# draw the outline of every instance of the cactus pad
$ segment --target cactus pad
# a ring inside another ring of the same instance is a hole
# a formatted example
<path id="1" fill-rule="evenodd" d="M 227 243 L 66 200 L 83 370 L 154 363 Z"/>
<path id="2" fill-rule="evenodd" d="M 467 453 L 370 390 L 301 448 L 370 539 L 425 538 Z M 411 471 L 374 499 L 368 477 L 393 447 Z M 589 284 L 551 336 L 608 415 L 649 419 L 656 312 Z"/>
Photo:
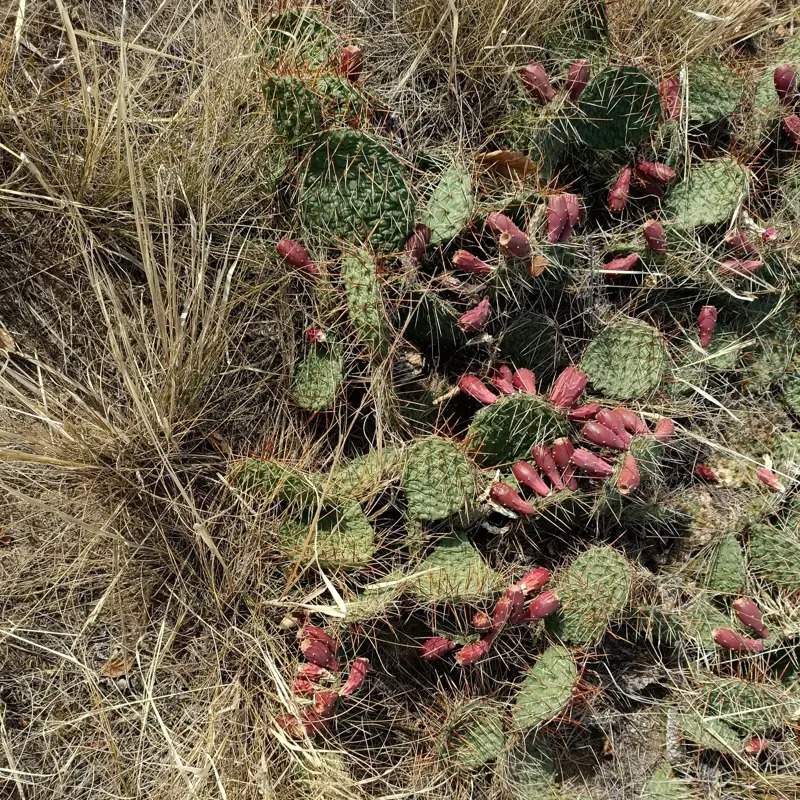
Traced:
<path id="1" fill-rule="evenodd" d="M 539 176 L 544 180 L 548 180 L 554 175 L 559 164 L 564 158 L 570 138 L 570 131 L 561 116 L 554 116 L 551 106 L 541 107 L 524 100 L 517 104 L 499 123 L 497 135 L 509 149 L 527 154 L 537 165 Z"/>
<path id="2" fill-rule="evenodd" d="M 371 559 L 375 549 L 375 531 L 358 503 L 350 502 L 336 510 L 324 514 L 316 521 L 316 535 L 311 531 L 313 520 L 299 520 L 287 522 L 278 532 L 278 546 L 281 551 L 295 562 L 304 563 L 316 558 L 323 568 L 351 569 L 365 566 Z"/>
<path id="3" fill-rule="evenodd" d="M 800 592 L 800 537 L 795 530 L 760 524 L 751 527 L 749 542 L 749 558 L 751 571 L 761 579 L 788 592 Z"/>
<path id="4" fill-rule="evenodd" d="M 800 416 L 800 375 L 796 374 L 786 375 L 782 383 L 782 394 L 784 402 L 793 415 Z"/>
<path id="5" fill-rule="evenodd" d="M 530 737 L 509 754 L 507 768 L 507 781 L 515 799 L 522 800 L 554 800 L 558 795 L 555 765 L 549 747 L 539 742 L 539 737 Z"/>
<path id="6" fill-rule="evenodd" d="M 354 120 L 357 122 L 367 116 L 369 111 L 369 103 L 367 97 L 347 79 L 333 74 L 325 74 L 320 76 L 316 83 L 316 91 L 319 96 L 322 118 L 327 126 L 347 123 Z"/>
<path id="7" fill-rule="evenodd" d="M 579 366 L 595 388 L 616 399 L 631 399 L 645 397 L 658 388 L 666 371 L 668 363 L 666 349 L 663 338 L 655 328 L 643 322 L 631 320 L 624 320 L 611 324 L 589 343 Z"/>
<path id="8" fill-rule="evenodd" d="M 319 412 L 330 408 L 334 403 L 343 383 L 344 375 L 344 360 L 340 349 L 335 346 L 313 348 L 301 362 L 297 364 L 294 372 L 291 390 L 291 397 L 297 405 L 308 411 Z"/>
<path id="9" fill-rule="evenodd" d="M 740 753 L 743 745 L 742 741 L 734 729 L 724 722 L 710 715 L 706 716 L 694 710 L 687 709 L 680 712 L 677 716 L 678 728 L 685 739 L 702 749 L 712 750 L 724 753 Z"/>
<path id="10" fill-rule="evenodd" d="M 402 473 L 405 456 L 405 451 L 399 447 L 389 447 L 372 450 L 365 455 L 356 457 L 344 465 L 332 471 L 323 484 L 326 496 L 343 499 L 363 500 L 384 489 L 388 483 L 399 480 Z"/>
<path id="11" fill-rule="evenodd" d="M 280 136 L 291 143 L 306 138 L 322 127 L 322 116 L 319 101 L 315 94 L 299 78 L 280 76 L 270 76 L 265 82 L 264 91 L 267 102 L 271 109 L 275 127 Z"/>
<path id="12" fill-rule="evenodd" d="M 337 44 L 337 36 L 322 20 L 319 16 L 309 9 L 291 9 L 271 17 L 263 30 L 262 53 L 266 62 L 271 65 L 297 66 L 303 64 L 321 66 L 328 61 Z"/>
<path id="13" fill-rule="evenodd" d="M 471 172 L 462 164 L 454 164 L 442 172 L 429 198 L 421 221 L 431 229 L 430 243 L 435 246 L 450 241 L 463 231 L 471 219 L 475 205 L 475 198 L 473 193 Z"/>
<path id="14" fill-rule="evenodd" d="M 446 723 L 442 743 L 443 749 L 451 763 L 457 770 L 472 771 L 477 770 L 498 758 L 505 746 L 505 737 L 500 706 L 487 700 L 483 699 L 464 704 L 455 710 Z"/>
<path id="15" fill-rule="evenodd" d="M 362 250 L 345 253 L 341 262 L 341 276 L 345 291 L 347 305 L 350 322 L 357 334 L 359 341 L 369 348 L 371 352 L 378 353 L 385 350 L 387 343 L 387 335 L 385 319 L 385 310 L 375 264 L 369 254 Z"/>
<path id="16" fill-rule="evenodd" d="M 318 475 L 301 471 L 277 461 L 270 460 L 248 459 L 235 471 L 234 479 L 237 484 L 260 491 L 269 499 L 280 499 L 288 502 L 309 503 L 320 495 L 320 481 Z"/>
<path id="17" fill-rule="evenodd" d="M 689 71 L 688 112 L 690 121 L 697 124 L 707 124 L 730 117 L 736 109 L 742 96 L 742 83 L 740 77 L 718 60 L 710 59 L 693 64 Z"/>
<path id="18" fill-rule="evenodd" d="M 366 586 L 362 589 L 358 596 L 346 603 L 344 623 L 362 622 L 379 618 L 387 614 L 401 593 L 401 584 L 395 582 L 401 577 L 393 572 L 381 580 Z"/>
<path id="19" fill-rule="evenodd" d="M 475 416 L 468 433 L 468 445 L 477 452 L 482 463 L 496 465 L 528 457 L 532 445 L 548 443 L 566 433 L 565 420 L 543 398 L 523 393 L 507 396 L 479 411 Z"/>
<path id="20" fill-rule="evenodd" d="M 409 591 L 420 599 L 432 603 L 457 602 L 469 602 L 488 597 L 501 586 L 501 578 L 486 563 L 476 549 L 465 539 L 454 536 L 439 543 L 426 559 L 415 568 L 416 577 L 408 582 Z"/>
<path id="21" fill-rule="evenodd" d="M 686 178 L 672 189 L 665 204 L 665 211 L 671 224 L 681 228 L 690 228 L 727 222 L 732 216 L 747 190 L 747 171 L 729 157 L 706 161 L 691 170 Z"/>
<path id="22" fill-rule="evenodd" d="M 627 605 L 631 589 L 631 567 L 625 556 L 609 546 L 596 546 L 583 551 L 557 579 L 554 590 L 561 600 L 561 608 L 557 615 L 548 618 L 548 622 L 565 641 L 577 644 L 593 645 L 600 640 L 610 624 Z"/>
<path id="23" fill-rule="evenodd" d="M 476 491 L 476 480 L 473 466 L 467 457 L 453 443 L 437 437 L 418 441 L 409 452 L 403 477 L 403 488 L 407 499 L 409 516 L 414 519 L 432 521 L 444 519 L 466 508 L 473 499 Z"/>
<path id="24" fill-rule="evenodd" d="M 637 67 L 605 68 L 588 85 L 580 98 L 579 107 L 583 117 L 575 122 L 580 139 L 589 147 L 598 150 L 614 150 L 636 145 L 658 125 L 661 116 L 659 95 L 654 81 Z"/>
<path id="25" fill-rule="evenodd" d="M 641 800 L 693 800 L 693 795 L 685 782 L 675 777 L 669 764 L 665 763 L 657 768 L 647 781 L 642 791 Z"/>
<path id="26" fill-rule="evenodd" d="M 301 223 L 309 237 L 329 241 L 339 238 L 359 244 L 368 243 L 374 250 L 383 252 L 400 249 L 412 228 L 414 205 L 408 190 L 406 169 L 380 140 L 358 131 L 347 129 L 332 131 L 323 135 L 308 159 L 298 202 Z"/>
<path id="27" fill-rule="evenodd" d="M 431 292 L 426 292 L 417 298 L 410 313 L 405 331 L 409 339 L 413 341 L 423 350 L 430 353 L 434 358 L 447 357 L 466 345 L 467 338 L 464 332 L 458 325 L 458 314 L 452 305 Z"/>
<path id="28" fill-rule="evenodd" d="M 571 654 L 565 647 L 553 646 L 543 652 L 534 665 L 527 673 L 517 692 L 512 712 L 512 719 L 514 727 L 519 730 L 527 730 L 547 723 L 560 714 L 571 701 L 573 690 L 578 680 L 578 672 L 576 664 Z"/>
<path id="29" fill-rule="evenodd" d="M 510 321 L 499 343 L 501 354 L 516 368 L 524 367 L 533 370 L 541 382 L 545 380 L 564 364 L 564 352 L 557 328 L 553 321 L 540 314 L 530 313 L 516 317 Z"/>
<path id="30" fill-rule="evenodd" d="M 745 581 L 745 564 L 743 552 L 736 537 L 731 534 L 721 539 L 715 546 L 706 561 L 706 569 L 704 579 L 705 586 L 712 592 L 718 594 L 735 594 L 741 591 Z"/>
<path id="31" fill-rule="evenodd" d="M 716 645 L 713 639 L 713 631 L 717 628 L 730 627 L 730 620 L 717 609 L 704 595 L 700 594 L 690 603 L 679 611 L 680 622 L 685 636 L 699 649 L 712 651 L 716 650 Z"/>
<path id="32" fill-rule="evenodd" d="M 747 680 L 707 675 L 698 702 L 708 715 L 721 719 L 730 727 L 743 733 L 761 734 L 789 723 L 794 719 L 800 708 L 797 699 L 792 697 L 780 687 L 765 683 L 758 683 Z"/>

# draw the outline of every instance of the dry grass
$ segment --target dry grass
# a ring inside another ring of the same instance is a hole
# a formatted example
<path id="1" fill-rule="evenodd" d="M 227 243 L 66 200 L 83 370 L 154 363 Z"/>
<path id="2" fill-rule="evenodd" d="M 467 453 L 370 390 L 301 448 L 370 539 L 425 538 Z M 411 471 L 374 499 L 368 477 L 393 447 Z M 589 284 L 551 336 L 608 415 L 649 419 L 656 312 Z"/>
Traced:
<path id="1" fill-rule="evenodd" d="M 291 702 L 285 681 L 295 645 L 280 622 L 303 603 L 336 611 L 336 600 L 354 587 L 287 574 L 271 548 L 277 513 L 230 489 L 226 476 L 232 459 L 251 452 L 274 453 L 305 466 L 319 458 L 319 440 L 287 402 L 286 389 L 297 333 L 310 322 L 309 298 L 276 266 L 271 249 L 281 201 L 275 187 L 284 159 L 261 104 L 257 44 L 269 4 L 248 0 L 133 2 L 17 0 L 4 11 L 0 71 L 0 326 L 13 336 L 15 351 L 0 357 L 0 792 L 15 798 L 275 798 L 302 797 L 470 797 L 475 787 L 446 779 L 426 754 L 437 732 L 410 696 L 402 707 L 379 680 L 342 726 L 350 770 L 335 749 L 288 741 L 271 720 Z M 569 17 L 570 4 L 527 0 L 375 3 L 342 2 L 336 12 L 363 38 L 377 93 L 406 121 L 408 134 L 433 144 L 479 145 L 513 66 L 535 55 L 539 40 Z M 787 22 L 790 9 L 763 2 L 650 3 L 612 3 L 612 42 L 631 59 L 668 69 L 703 51 L 724 51 Z M 376 385 L 362 402 L 374 412 L 375 440 L 391 407 Z M 331 422 L 331 436 L 356 424 L 344 411 Z M 361 633 L 367 641 L 385 635 L 378 625 Z M 385 719 L 369 716 L 372 702 Z"/>

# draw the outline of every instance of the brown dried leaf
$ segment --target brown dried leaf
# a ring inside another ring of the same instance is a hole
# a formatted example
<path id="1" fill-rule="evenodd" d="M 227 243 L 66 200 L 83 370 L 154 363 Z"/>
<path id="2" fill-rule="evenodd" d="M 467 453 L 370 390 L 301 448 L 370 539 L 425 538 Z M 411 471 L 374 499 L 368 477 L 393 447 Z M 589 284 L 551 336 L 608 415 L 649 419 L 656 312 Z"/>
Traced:
<path id="1" fill-rule="evenodd" d="M 108 659 L 99 670 L 99 676 L 115 679 L 125 676 L 128 672 L 133 662 L 131 657 L 115 656 Z"/>
<path id="2" fill-rule="evenodd" d="M 477 154 L 476 159 L 479 164 L 489 170 L 512 177 L 514 176 L 522 178 L 537 174 L 536 163 L 529 157 L 521 152 L 510 150 L 496 150 L 490 152 Z"/>
<path id="3" fill-rule="evenodd" d="M 16 346 L 14 338 L 11 335 L 5 328 L 0 327 L 0 351 L 5 351 L 10 354 L 16 350 Z"/>

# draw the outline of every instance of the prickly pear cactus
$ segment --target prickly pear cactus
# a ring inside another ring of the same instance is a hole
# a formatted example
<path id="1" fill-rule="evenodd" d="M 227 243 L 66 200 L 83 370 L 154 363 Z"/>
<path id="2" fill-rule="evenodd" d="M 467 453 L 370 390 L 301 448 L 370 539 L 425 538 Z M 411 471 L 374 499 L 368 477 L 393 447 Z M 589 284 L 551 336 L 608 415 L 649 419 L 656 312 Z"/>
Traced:
<path id="1" fill-rule="evenodd" d="M 363 500 L 383 490 L 391 483 L 399 481 L 402 472 L 406 454 L 403 447 L 387 447 L 370 451 L 366 454 L 355 458 L 346 464 L 332 471 L 322 482 L 326 496 L 343 499 Z"/>
<path id="2" fill-rule="evenodd" d="M 428 521 L 441 520 L 466 509 L 469 503 L 473 501 L 476 493 L 476 481 L 474 465 L 452 442 L 436 437 L 419 441 L 410 449 L 405 465 L 402 483 L 408 506 L 408 513 L 413 519 Z"/>
<path id="3" fill-rule="evenodd" d="M 672 225 L 679 228 L 692 228 L 723 223 L 730 219 L 747 191 L 748 176 L 746 170 L 731 158 L 720 158 L 706 161 L 691 169 L 685 179 L 673 188 L 665 202 L 665 212 Z"/>
<path id="4" fill-rule="evenodd" d="M 731 117 L 740 102 L 742 92 L 741 78 L 717 59 L 709 59 L 693 64 L 689 72 L 688 101 L 689 120 L 693 123 L 703 125 Z"/>
<path id="5" fill-rule="evenodd" d="M 529 456 L 532 445 L 548 443 L 566 432 L 565 420 L 543 398 L 523 393 L 504 397 L 479 411 L 470 426 L 467 439 L 470 447 L 476 452 L 482 463 L 492 465 L 511 462 Z"/>
<path id="6" fill-rule="evenodd" d="M 706 715 L 693 709 L 684 708 L 677 715 L 677 726 L 683 738 L 700 749 L 737 754 L 741 752 L 744 742 L 734 729 L 723 721 L 711 715 Z"/>
<path id="7" fill-rule="evenodd" d="M 387 346 L 387 337 L 386 314 L 375 264 L 369 254 L 363 250 L 347 251 L 341 262 L 341 276 L 344 286 L 349 318 L 360 342 L 369 348 L 372 353 L 383 353 Z"/>
<path id="8" fill-rule="evenodd" d="M 312 503 L 321 493 L 319 475 L 302 471 L 273 460 L 248 459 L 234 470 L 234 479 L 237 485 L 256 490 L 269 500 L 279 499 L 292 503 Z"/>
<path id="9" fill-rule="evenodd" d="M 272 112 L 273 123 L 280 136 L 290 142 L 298 142 L 319 130 L 322 125 L 322 114 L 319 100 L 313 91 L 307 87 L 303 81 L 297 78 L 286 76 L 271 76 L 266 79 L 264 86 L 265 98 Z"/>
<path id="10" fill-rule="evenodd" d="M 698 703 L 708 714 L 722 720 L 727 725 L 743 734 L 764 734 L 790 724 L 800 709 L 800 702 L 780 687 L 775 685 L 736 678 L 726 678 L 708 674 L 702 676 L 702 685 L 699 691 Z"/>
<path id="11" fill-rule="evenodd" d="M 560 646 L 551 646 L 541 654 L 520 685 L 515 698 L 512 713 L 512 723 L 516 730 L 528 730 L 548 723 L 562 712 L 571 701 L 573 692 L 578 680 L 578 672 L 576 664 L 568 649 Z"/>
<path id="12" fill-rule="evenodd" d="M 337 37 L 333 30 L 310 8 L 287 10 L 268 19 L 261 33 L 261 52 L 266 63 L 271 66 L 295 67 L 301 65 L 320 67 L 327 63 L 336 49 Z"/>
<path id="13" fill-rule="evenodd" d="M 450 241 L 462 232 L 469 222 L 475 209 L 475 199 L 473 191 L 471 171 L 462 163 L 455 163 L 443 170 L 428 199 L 421 221 L 427 225 L 431 232 L 430 243 L 435 246 Z"/>
<path id="14" fill-rule="evenodd" d="M 308 411 L 317 412 L 327 410 L 334 404 L 342 386 L 344 378 L 344 359 L 340 348 L 335 345 L 315 346 L 296 367 L 294 372 L 291 390 L 291 397 L 298 406 Z"/>
<path id="15" fill-rule="evenodd" d="M 714 651 L 716 647 L 713 637 L 713 631 L 718 628 L 730 627 L 730 620 L 717 609 L 708 598 L 699 593 L 695 599 L 680 610 L 679 617 L 686 643 L 692 643 L 699 651 Z"/>
<path id="16" fill-rule="evenodd" d="M 754 574 L 763 580 L 785 591 L 794 592 L 800 590 L 800 536 L 794 531 L 763 524 L 751 526 L 748 547 L 750 567 Z"/>
<path id="17" fill-rule="evenodd" d="M 497 704 L 485 699 L 465 703 L 456 708 L 445 722 L 442 740 L 442 750 L 455 770 L 471 772 L 480 769 L 499 758 L 506 744 L 501 708 Z"/>
<path id="18" fill-rule="evenodd" d="M 413 304 L 405 329 L 405 334 L 423 350 L 429 353 L 436 359 L 448 357 L 466 346 L 467 336 L 458 324 L 458 314 L 453 306 L 433 293 L 425 292 L 418 297 Z"/>
<path id="19" fill-rule="evenodd" d="M 631 566 L 622 554 L 610 547 L 602 546 L 589 548 L 579 555 L 557 580 L 554 589 L 561 600 L 561 610 L 547 620 L 565 641 L 577 644 L 592 645 L 599 641 L 612 621 L 622 612 L 628 602 L 632 581 Z"/>
<path id="20" fill-rule="evenodd" d="M 300 221 L 309 238 L 330 242 L 341 239 L 358 244 L 367 244 L 376 251 L 385 252 L 400 249 L 413 225 L 414 204 L 408 188 L 406 169 L 381 140 L 359 131 L 344 129 L 332 131 L 321 136 L 317 145 L 308 157 L 298 199 Z"/>
<path id="21" fill-rule="evenodd" d="M 665 763 L 658 767 L 649 778 L 645 785 L 640 800 L 693 800 L 694 796 L 685 782 L 675 776 L 669 764 Z"/>
<path id="22" fill-rule="evenodd" d="M 611 397 L 624 400 L 644 397 L 652 393 L 660 384 L 668 366 L 667 352 L 662 336 L 655 328 L 643 322 L 626 319 L 611 324 L 592 340 L 584 353 L 580 366 L 594 387 Z"/>
<path id="23" fill-rule="evenodd" d="M 555 800 L 559 795 L 557 787 L 556 770 L 550 749 L 539 741 L 539 737 L 529 737 L 509 753 L 506 767 L 507 775 L 504 776 L 514 798 L 521 800 Z"/>
<path id="24" fill-rule="evenodd" d="M 746 573 L 746 566 L 743 552 L 735 535 L 727 535 L 717 543 L 707 559 L 704 584 L 712 592 L 718 594 L 735 594 L 740 592 L 744 585 Z"/>

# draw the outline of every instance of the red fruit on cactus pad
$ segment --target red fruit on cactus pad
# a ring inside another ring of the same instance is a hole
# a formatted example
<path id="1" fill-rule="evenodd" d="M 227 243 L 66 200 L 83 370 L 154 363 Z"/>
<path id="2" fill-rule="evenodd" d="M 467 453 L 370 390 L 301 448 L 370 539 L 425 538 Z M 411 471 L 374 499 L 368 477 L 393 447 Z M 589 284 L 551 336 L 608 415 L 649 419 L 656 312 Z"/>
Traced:
<path id="1" fill-rule="evenodd" d="M 598 403 L 589 403 L 584 405 L 578 406 L 570 409 L 568 413 L 568 418 L 573 421 L 584 421 L 594 419 L 601 407 Z"/>
<path id="2" fill-rule="evenodd" d="M 560 471 L 549 449 L 542 445 L 534 445 L 531 449 L 531 453 L 537 465 L 544 473 L 557 490 L 563 489 L 564 485 L 562 480 Z"/>
<path id="3" fill-rule="evenodd" d="M 341 696 L 348 697 L 358 690 L 363 683 L 368 672 L 370 664 L 368 659 L 361 657 L 357 657 L 349 666 L 349 672 L 348 677 L 339 692 Z"/>
<path id="4" fill-rule="evenodd" d="M 490 650 L 493 638 L 485 638 L 476 642 L 463 646 L 458 652 L 455 657 L 456 662 L 461 666 L 465 666 L 473 664 L 485 657 Z"/>
<path id="5" fill-rule="evenodd" d="M 432 233 L 429 227 L 423 224 L 417 224 L 414 230 L 407 240 L 404 246 L 405 253 L 416 263 L 420 263 L 424 258 Z"/>
<path id="6" fill-rule="evenodd" d="M 709 483 L 719 483 L 719 478 L 712 468 L 707 463 L 697 463 L 694 469 L 694 473 L 701 479 Z"/>
<path id="7" fill-rule="evenodd" d="M 591 421 L 584 424 L 581 429 L 582 436 L 590 442 L 602 447 L 625 450 L 627 446 L 625 442 L 611 429 L 597 421 Z"/>
<path id="8" fill-rule="evenodd" d="M 743 748 L 744 752 L 750 755 L 757 755 L 766 750 L 769 745 L 769 741 L 763 737 L 753 736 L 748 739 Z"/>
<path id="9" fill-rule="evenodd" d="M 498 243 L 502 252 L 506 255 L 515 258 L 528 258 L 531 254 L 531 247 L 527 235 L 507 216 L 499 212 L 491 212 L 486 219 L 486 224 L 498 238 Z"/>
<path id="10" fill-rule="evenodd" d="M 755 273 L 763 267 L 764 263 L 761 259 L 751 259 L 747 260 L 739 259 L 727 259 L 721 263 L 718 271 L 721 276 L 726 276 L 730 275 L 737 276 L 741 276 Z"/>
<path id="11" fill-rule="evenodd" d="M 487 405 L 492 404 L 499 399 L 477 376 L 466 374 L 459 378 L 458 385 L 459 389 L 481 403 Z"/>
<path id="12" fill-rule="evenodd" d="M 578 99 L 588 84 L 590 76 L 590 65 L 588 59 L 578 59 L 569 65 L 565 84 L 569 98 L 574 102 Z"/>
<path id="13" fill-rule="evenodd" d="M 535 492 L 539 496 L 547 496 L 550 492 L 549 488 L 534 467 L 527 462 L 522 460 L 515 463 L 512 467 L 512 473 L 519 483 Z"/>
<path id="14" fill-rule="evenodd" d="M 334 654 L 322 642 L 315 640 L 303 640 L 300 644 L 300 649 L 303 655 L 306 659 L 314 664 L 333 671 L 338 670 L 338 663 Z"/>
<path id="15" fill-rule="evenodd" d="M 521 391 L 532 395 L 536 395 L 536 376 L 530 369 L 524 368 L 519 368 L 513 373 L 512 382 L 515 388 Z"/>
<path id="16" fill-rule="evenodd" d="M 533 620 L 538 620 L 543 619 L 556 611 L 560 608 L 560 600 L 556 594 L 550 590 L 542 593 L 533 599 L 528 607 L 528 619 Z"/>
<path id="17" fill-rule="evenodd" d="M 496 482 L 491 486 L 489 495 L 492 500 L 499 505 L 510 510 L 523 515 L 529 515 L 534 513 L 536 509 L 516 493 L 512 487 L 505 483 L 501 482 Z"/>
<path id="18" fill-rule="evenodd" d="M 667 253 L 667 246 L 666 235 L 663 226 L 655 220 L 646 222 L 643 228 L 643 234 L 648 248 L 654 253 L 661 255 Z"/>
<path id="19" fill-rule="evenodd" d="M 492 629 L 493 625 L 491 616 L 484 611 L 480 610 L 473 615 L 471 622 L 474 628 L 480 631 L 486 631 Z"/>
<path id="20" fill-rule="evenodd" d="M 423 641 L 420 654 L 421 658 L 431 661 L 440 659 L 457 648 L 458 644 L 441 636 L 434 636 L 428 638 Z"/>
<path id="21" fill-rule="evenodd" d="M 524 593 L 517 587 L 513 586 L 507 589 L 495 605 L 492 615 L 492 630 L 495 636 L 499 633 L 506 624 L 513 621 L 518 618 L 523 607 L 524 601 Z"/>
<path id="22" fill-rule="evenodd" d="M 641 480 L 638 464 L 635 458 L 632 454 L 628 453 L 623 458 L 620 470 L 616 483 L 618 489 L 621 494 L 626 495 L 635 490 L 639 487 Z"/>
<path id="23" fill-rule="evenodd" d="M 757 254 L 758 250 L 753 243 L 747 236 L 748 235 L 737 229 L 735 229 L 728 232 L 724 238 L 725 242 L 734 250 L 738 250 L 747 255 L 752 255 Z"/>
<path id="24" fill-rule="evenodd" d="M 610 188 L 607 201 L 608 209 L 614 213 L 621 213 L 624 209 L 627 203 L 629 195 L 632 172 L 632 168 L 626 165 L 621 171 Z"/>
<path id="25" fill-rule="evenodd" d="M 611 464 L 585 448 L 577 448 L 574 452 L 571 459 L 573 465 L 584 472 L 593 477 L 610 477 L 614 472 L 614 468 Z"/>
<path id="26" fill-rule="evenodd" d="M 516 389 L 511 379 L 506 378 L 504 375 L 496 374 L 489 378 L 494 387 L 504 395 L 512 395 L 516 393 Z"/>
<path id="27" fill-rule="evenodd" d="M 665 443 L 669 441 L 673 438 L 675 430 L 675 424 L 670 418 L 661 418 L 656 424 L 653 434 L 655 439 L 661 443 Z"/>
<path id="28" fill-rule="evenodd" d="M 761 653 L 764 649 L 763 641 L 744 637 L 732 630 L 727 628 L 718 628 L 713 631 L 712 635 L 716 644 L 722 648 L 731 651 L 742 652 Z"/>
<path id="29" fill-rule="evenodd" d="M 795 114 L 783 118 L 783 129 L 792 141 L 795 147 L 800 147 L 800 117 Z"/>
<path id="30" fill-rule="evenodd" d="M 454 255 L 452 261 L 453 265 L 459 269 L 468 272 L 487 275 L 493 273 L 493 268 L 485 262 L 467 251 L 460 249 Z"/>
<path id="31" fill-rule="evenodd" d="M 533 97 L 541 104 L 545 104 L 551 101 L 555 97 L 555 92 L 544 68 L 540 63 L 532 61 L 523 68 L 519 70 L 519 75 L 526 88 Z"/>
<path id="32" fill-rule="evenodd" d="M 305 272 L 310 275 L 315 276 L 319 274 L 319 269 L 312 261 L 308 253 L 301 243 L 288 238 L 283 238 L 277 244 L 276 248 L 278 253 L 291 265 Z"/>
<path id="33" fill-rule="evenodd" d="M 697 322 L 699 335 L 699 340 L 702 347 L 707 348 L 712 339 L 717 322 L 718 312 L 715 306 L 707 305 L 702 307 L 699 313 Z"/>
<path id="34" fill-rule="evenodd" d="M 564 369 L 555 380 L 549 394 L 549 400 L 556 408 L 571 408 L 584 390 L 588 382 L 588 377 L 575 367 L 570 366 Z"/>
<path id="35" fill-rule="evenodd" d="M 618 272 L 627 271 L 637 265 L 640 257 L 637 253 L 632 253 L 626 256 L 616 258 L 601 265 L 601 271 L 614 271 Z"/>
<path id="36" fill-rule="evenodd" d="M 797 73 L 791 65 L 787 64 L 783 64 L 775 68 L 773 75 L 773 81 L 775 89 L 780 101 L 787 104 L 791 104 L 795 97 L 797 90 Z"/>
<path id="37" fill-rule="evenodd" d="M 575 449 L 571 441 L 565 437 L 561 437 L 553 442 L 551 450 L 552 450 L 553 458 L 560 472 L 561 479 L 564 485 L 570 489 L 575 490 L 578 486 L 577 482 L 574 477 L 574 467 L 570 461 Z"/>
<path id="38" fill-rule="evenodd" d="M 530 594 L 540 589 L 548 583 L 551 577 L 551 573 L 548 569 L 541 567 L 536 567 L 527 573 L 517 582 L 516 586 L 522 590 L 526 594 Z"/>
<path id="39" fill-rule="evenodd" d="M 642 179 L 651 180 L 664 185 L 668 184 L 674 180 L 676 176 L 675 172 L 672 168 L 665 164 L 657 162 L 641 161 L 636 164 L 636 172 Z"/>
<path id="40" fill-rule="evenodd" d="M 741 597 L 735 600 L 732 604 L 735 613 L 740 622 L 751 629 L 761 638 L 765 639 L 769 637 L 769 632 L 763 621 L 762 613 L 754 601 L 749 598 Z"/>
<path id="41" fill-rule="evenodd" d="M 580 220 L 580 202 L 576 195 L 568 193 L 563 193 L 549 197 L 547 208 L 548 239 L 550 243 L 566 242 L 570 238 L 574 227 Z"/>
<path id="42" fill-rule="evenodd" d="M 313 695 L 317 688 L 316 684 L 306 678 L 296 677 L 293 681 L 291 687 L 292 694 L 299 697 L 305 697 Z"/>
<path id="43" fill-rule="evenodd" d="M 308 663 L 299 665 L 296 674 L 298 677 L 317 682 L 329 675 L 329 672 L 325 669 L 315 664 Z"/>
<path id="44" fill-rule="evenodd" d="M 462 314 L 457 321 L 459 326 L 465 333 L 473 333 L 481 331 L 487 324 L 491 315 L 492 309 L 488 298 L 483 298 L 476 306 Z"/>
<path id="45" fill-rule="evenodd" d="M 680 82 L 678 77 L 673 76 L 664 79 L 660 81 L 658 88 L 662 108 L 664 115 L 667 119 L 678 119 L 680 115 Z"/>
<path id="46" fill-rule="evenodd" d="M 617 418 L 620 419 L 626 430 L 635 435 L 644 435 L 649 433 L 649 429 L 643 419 L 634 412 L 627 408 L 619 406 L 612 409 Z"/>
<path id="47" fill-rule="evenodd" d="M 616 409 L 601 409 L 596 416 L 596 421 L 612 430 L 624 444 L 626 448 L 630 445 L 633 437 L 627 430 L 623 419 Z"/>
<path id="48" fill-rule="evenodd" d="M 363 53 L 360 47 L 353 45 L 347 45 L 342 50 L 340 57 L 340 71 L 349 81 L 354 82 L 358 80 L 361 76 L 363 67 Z"/>
<path id="49" fill-rule="evenodd" d="M 773 491 L 778 492 L 782 491 L 784 487 L 781 483 L 777 475 L 769 469 L 765 467 L 757 468 L 757 476 L 760 482 L 765 485 Z"/>
<path id="50" fill-rule="evenodd" d="M 305 332 L 305 337 L 308 342 L 313 343 L 323 343 L 328 339 L 325 333 L 320 327 L 308 327 Z"/>

